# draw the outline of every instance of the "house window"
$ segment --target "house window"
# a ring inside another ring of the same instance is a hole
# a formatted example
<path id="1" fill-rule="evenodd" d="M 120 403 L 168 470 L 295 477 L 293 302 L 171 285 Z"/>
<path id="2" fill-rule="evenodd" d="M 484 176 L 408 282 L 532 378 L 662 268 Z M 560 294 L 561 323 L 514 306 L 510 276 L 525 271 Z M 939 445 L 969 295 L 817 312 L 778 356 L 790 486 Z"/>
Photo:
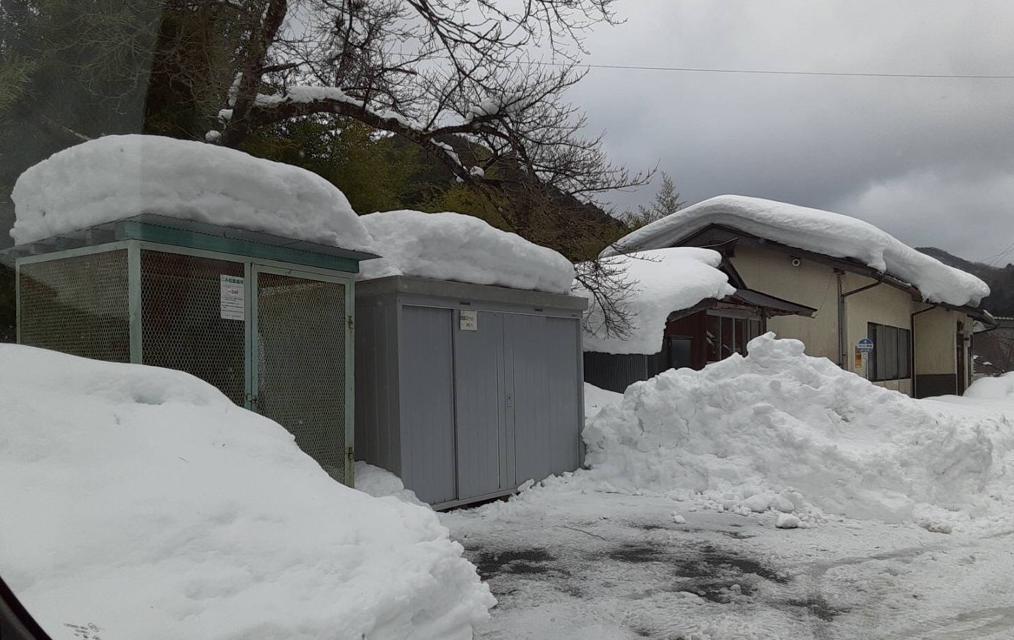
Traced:
<path id="1" fill-rule="evenodd" d="M 874 341 L 874 351 L 869 355 L 868 374 L 869 379 L 873 381 L 882 381 L 902 379 L 911 377 L 911 330 L 873 323 L 868 323 L 868 337 Z"/>
<path id="2" fill-rule="evenodd" d="M 747 355 L 746 345 L 752 339 L 760 335 L 761 325 L 759 320 L 747 318 L 737 318 L 725 316 L 715 315 L 709 313 L 707 317 L 707 329 L 708 361 L 711 362 L 723 359 L 735 353 Z"/>

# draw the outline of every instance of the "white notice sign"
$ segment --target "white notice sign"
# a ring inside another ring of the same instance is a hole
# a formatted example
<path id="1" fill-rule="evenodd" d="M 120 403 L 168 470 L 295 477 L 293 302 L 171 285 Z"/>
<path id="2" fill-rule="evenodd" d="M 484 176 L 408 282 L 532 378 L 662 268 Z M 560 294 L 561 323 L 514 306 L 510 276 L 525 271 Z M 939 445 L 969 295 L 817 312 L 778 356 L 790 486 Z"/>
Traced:
<path id="1" fill-rule="evenodd" d="M 233 320 L 245 320 L 245 285 L 243 277 L 220 275 L 220 315 L 222 319 Z"/>
<path id="2" fill-rule="evenodd" d="M 465 310 L 460 311 L 459 328 L 463 331 L 477 331 L 477 311 Z"/>

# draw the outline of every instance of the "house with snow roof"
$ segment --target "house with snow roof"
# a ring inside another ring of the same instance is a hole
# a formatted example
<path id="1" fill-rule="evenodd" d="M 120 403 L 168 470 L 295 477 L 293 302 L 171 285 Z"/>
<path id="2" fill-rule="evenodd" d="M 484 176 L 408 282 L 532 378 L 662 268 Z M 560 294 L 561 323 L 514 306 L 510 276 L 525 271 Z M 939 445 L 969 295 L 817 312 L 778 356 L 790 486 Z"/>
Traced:
<path id="1" fill-rule="evenodd" d="M 918 397 L 964 392 L 971 377 L 970 340 L 976 329 L 994 325 L 992 317 L 978 306 L 990 290 L 983 281 L 913 249 L 877 227 L 846 215 L 762 199 L 729 195 L 708 199 L 630 233 L 602 253 L 604 257 L 675 247 L 708 248 L 721 255 L 715 267 L 745 289 L 810 309 L 812 313 L 767 314 L 763 325 L 781 337 L 801 339 L 810 355 L 824 357 L 885 387 Z M 669 335 L 687 335 L 692 349 L 705 349 L 709 361 L 739 350 L 736 336 L 749 337 L 758 326 L 723 320 L 721 310 L 705 310 L 701 327 L 682 326 L 677 318 L 669 317 L 663 333 L 655 335 L 658 355 L 664 346 L 673 348 Z M 679 289 L 686 285 L 674 276 L 667 286 Z"/>

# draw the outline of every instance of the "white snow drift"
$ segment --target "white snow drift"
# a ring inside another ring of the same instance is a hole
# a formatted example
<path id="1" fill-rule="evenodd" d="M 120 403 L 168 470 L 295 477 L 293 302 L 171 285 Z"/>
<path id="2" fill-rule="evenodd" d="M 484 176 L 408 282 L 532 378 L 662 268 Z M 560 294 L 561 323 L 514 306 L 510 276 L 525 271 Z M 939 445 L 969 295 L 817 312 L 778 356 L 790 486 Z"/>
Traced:
<path id="1" fill-rule="evenodd" d="M 401 210 L 369 214 L 361 218 L 383 258 L 362 263 L 361 279 L 372 279 L 392 275 L 407 275 L 566 294 L 575 275 L 573 265 L 564 257 L 551 249 L 534 244 L 513 233 L 501 231 L 474 217 L 452 212 L 435 213 Z"/>
<path id="2" fill-rule="evenodd" d="M 120 135 L 103 137 L 68 148 L 25 171 L 18 180 L 11 196 L 15 204 L 16 222 L 10 234 L 19 245 L 142 214 L 150 213 L 252 230 L 355 250 L 373 251 L 372 243 L 344 194 L 320 176 L 294 166 L 259 159 L 239 151 L 208 144 L 146 135 Z"/>
<path id="3" fill-rule="evenodd" d="M 978 400 L 1003 400 L 1014 399 L 1014 372 L 994 377 L 985 377 L 975 380 L 968 388 L 963 395 L 967 398 Z"/>
<path id="4" fill-rule="evenodd" d="M 881 388 L 823 359 L 805 356 L 802 342 L 776 339 L 768 333 L 748 343 L 749 356 L 734 355 L 703 370 L 671 370 L 629 387 L 620 406 L 608 406 L 590 419 L 584 433 L 592 477 L 620 489 L 696 492 L 746 511 L 789 510 L 813 506 L 826 513 L 893 522 L 924 519 L 960 521 L 987 514 L 997 500 L 1012 501 L 1014 485 L 1009 478 L 1014 469 L 1014 429 L 1001 414 L 973 416 Z"/>
<path id="5" fill-rule="evenodd" d="M 77 638 L 71 625 L 95 625 L 101 638 L 229 638 L 466 639 L 495 601 L 432 511 L 390 498 L 378 499 L 338 484 L 297 448 L 291 435 L 274 422 L 237 407 L 214 388 L 186 374 L 135 365 L 102 363 L 26 347 L 0 345 L 0 556 L 0 572 L 39 621 L 57 640 Z"/>
<path id="6" fill-rule="evenodd" d="M 714 250 L 685 247 L 679 247 L 637 252 L 603 259 L 604 268 L 614 271 L 618 281 L 630 284 L 619 300 L 630 321 L 629 335 L 621 337 L 606 334 L 604 323 L 604 312 L 598 301 L 579 285 L 575 284 L 574 293 L 589 298 L 589 305 L 583 325 L 584 329 L 583 347 L 585 351 L 619 354 L 654 354 L 660 350 L 664 330 L 668 316 L 675 311 L 688 309 L 706 299 L 722 299 L 736 292 L 729 283 L 727 275 L 717 268 L 721 262 L 721 255 Z"/>
<path id="7" fill-rule="evenodd" d="M 873 225 L 846 215 L 763 199 L 732 195 L 723 195 L 703 201 L 643 227 L 622 238 L 616 245 L 620 252 L 666 247 L 713 224 L 726 225 L 760 237 L 793 247 L 835 257 L 852 258 L 876 270 L 887 273 L 917 287 L 926 301 L 958 305 L 977 305 L 989 292 L 988 286 L 975 276 L 948 266 L 931 257 L 913 249 Z M 617 251 L 610 246 L 602 255 L 612 255 Z"/>

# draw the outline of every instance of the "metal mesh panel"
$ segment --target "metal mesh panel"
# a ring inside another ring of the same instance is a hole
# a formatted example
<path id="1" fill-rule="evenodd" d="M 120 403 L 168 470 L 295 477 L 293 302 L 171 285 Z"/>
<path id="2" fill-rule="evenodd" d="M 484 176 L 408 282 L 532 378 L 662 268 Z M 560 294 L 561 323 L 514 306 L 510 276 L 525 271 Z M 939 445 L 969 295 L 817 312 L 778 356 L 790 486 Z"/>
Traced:
<path id="1" fill-rule="evenodd" d="M 324 282 L 260 272 L 257 277 L 257 383 L 257 403 L 261 413 L 278 422 L 294 434 L 297 444 L 338 481 L 348 481 L 346 458 L 346 332 L 345 285 L 337 283 Z"/>
<path id="2" fill-rule="evenodd" d="M 105 252 L 20 265 L 20 336 L 22 344 L 50 349 L 90 358 L 127 363 L 130 358 L 127 250 Z"/>
<path id="3" fill-rule="evenodd" d="M 245 366 L 246 322 L 242 319 L 223 318 L 221 301 L 222 291 L 221 276 L 244 277 L 244 265 L 239 263 L 143 249 L 141 256 L 142 346 L 144 364 L 182 370 L 213 384 L 238 405 L 244 405 L 246 382 Z"/>

